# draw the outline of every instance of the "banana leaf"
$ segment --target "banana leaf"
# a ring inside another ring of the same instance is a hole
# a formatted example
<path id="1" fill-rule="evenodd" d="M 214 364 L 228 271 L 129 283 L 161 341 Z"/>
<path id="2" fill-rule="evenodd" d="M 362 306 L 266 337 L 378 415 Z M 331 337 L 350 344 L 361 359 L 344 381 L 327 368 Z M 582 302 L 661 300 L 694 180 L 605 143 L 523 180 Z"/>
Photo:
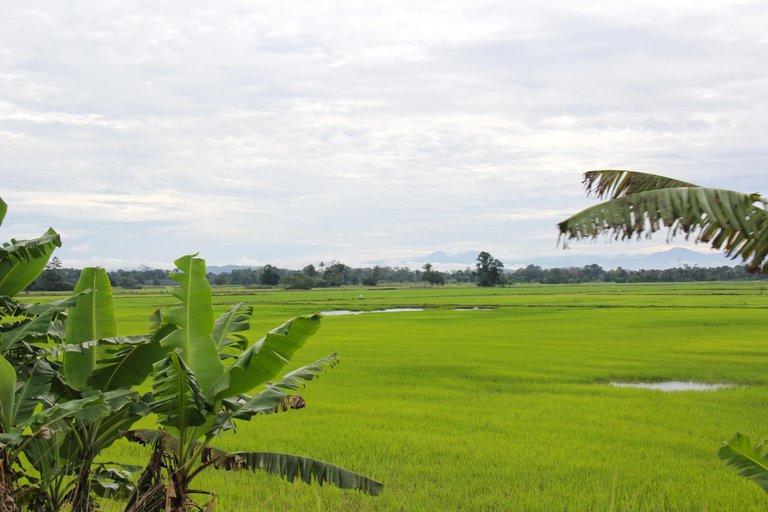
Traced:
<path id="1" fill-rule="evenodd" d="M 118 326 L 111 286 L 106 270 L 102 268 L 89 267 L 83 269 L 74 290 L 75 294 L 91 289 L 90 293 L 82 295 L 75 306 L 68 309 L 68 317 L 66 323 L 66 339 L 68 344 L 76 344 L 90 340 L 117 336 Z M 86 348 L 79 352 L 69 351 L 64 353 L 63 362 L 65 375 L 70 384 L 77 389 L 83 390 L 88 388 L 88 381 L 97 367 L 97 362 L 101 355 L 99 345 L 91 348 Z"/>
<path id="2" fill-rule="evenodd" d="M 155 364 L 152 399 L 150 405 L 151 409 L 159 416 L 158 421 L 163 425 L 181 430 L 202 425 L 212 418 L 213 404 L 207 401 L 204 391 L 200 386 L 193 371 L 186 364 L 179 351 L 170 353 L 165 359 Z"/>
<path id="3" fill-rule="evenodd" d="M 730 441 L 724 442 L 717 455 L 730 467 L 736 471 L 739 475 L 752 481 L 762 488 L 766 492 L 768 492 L 768 447 L 763 443 L 753 445 L 749 437 L 748 437 L 737 432 Z"/>
<path id="4" fill-rule="evenodd" d="M 10 243 L 4 243 L 0 250 L 0 295 L 14 296 L 23 290 L 36 279 L 43 270 L 54 250 L 61 245 L 60 235 L 51 228 L 39 238 L 28 240 L 18 240 L 12 239 Z"/>
<path id="5" fill-rule="evenodd" d="M 54 319 L 64 310 L 76 304 L 79 294 L 71 297 L 29 307 L 24 310 L 26 318 L 17 323 L 12 329 L 2 333 L 0 340 L 0 353 L 4 354 L 22 342 L 47 342 L 52 333 L 52 329 L 55 325 Z"/>
<path id="6" fill-rule="evenodd" d="M 306 341 L 320 327 L 320 315 L 298 316 L 266 334 L 266 336 L 243 352 L 227 370 L 216 387 L 220 390 L 217 397 L 222 398 L 230 397 L 246 393 L 274 378 L 292 357 L 297 350 L 303 346 Z"/>
<path id="7" fill-rule="evenodd" d="M 205 261 L 190 255 L 177 259 L 174 263 L 180 271 L 170 273 L 170 278 L 179 283 L 180 287 L 171 289 L 171 293 L 181 301 L 180 305 L 167 310 L 164 315 L 168 322 L 174 324 L 178 327 L 160 341 L 161 345 L 170 350 L 178 350 L 181 357 L 194 375 L 199 386 L 207 392 L 215 393 L 210 387 L 221 377 L 224 370 L 212 335 L 214 323 L 214 316 L 210 285 L 205 276 Z"/>
<path id="8" fill-rule="evenodd" d="M 214 321 L 213 337 L 222 360 L 236 357 L 229 352 L 239 349 L 239 351 L 245 350 L 247 346 L 247 338 L 243 335 L 237 333 L 247 331 L 250 327 L 249 321 L 253 313 L 253 307 L 240 302 L 230 307 L 225 313 Z"/>

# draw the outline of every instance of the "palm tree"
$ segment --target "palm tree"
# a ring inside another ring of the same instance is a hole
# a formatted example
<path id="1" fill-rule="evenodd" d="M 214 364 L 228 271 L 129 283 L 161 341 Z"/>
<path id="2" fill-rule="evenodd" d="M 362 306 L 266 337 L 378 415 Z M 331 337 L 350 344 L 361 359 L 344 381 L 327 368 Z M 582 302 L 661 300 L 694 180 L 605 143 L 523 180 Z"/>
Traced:
<path id="1" fill-rule="evenodd" d="M 583 181 L 587 194 L 607 201 L 588 208 L 559 223 L 560 238 L 566 246 L 570 239 L 594 238 L 603 233 L 617 241 L 648 236 L 657 231 L 667 229 L 669 239 L 680 235 L 725 251 L 729 257 L 743 259 L 751 271 L 768 271 L 768 222 L 767 201 L 758 193 L 747 194 L 723 189 L 705 188 L 689 183 L 657 175 L 625 170 L 600 170 L 585 173 Z"/>
<path id="2" fill-rule="evenodd" d="M 560 239 L 565 247 L 570 239 L 596 238 L 600 234 L 623 240 L 646 236 L 663 229 L 667 229 L 668 239 L 680 235 L 725 251 L 728 256 L 744 260 L 749 270 L 755 272 L 768 272 L 768 202 L 758 193 L 747 194 L 723 189 L 705 188 L 689 183 L 657 175 L 623 170 L 599 170 L 585 173 L 583 182 L 588 195 L 608 200 L 584 210 L 559 223 Z M 738 433 L 728 442 L 724 442 L 717 455 L 742 476 L 751 480 L 768 493 L 768 447 L 762 444 L 753 445 L 748 437 Z"/>

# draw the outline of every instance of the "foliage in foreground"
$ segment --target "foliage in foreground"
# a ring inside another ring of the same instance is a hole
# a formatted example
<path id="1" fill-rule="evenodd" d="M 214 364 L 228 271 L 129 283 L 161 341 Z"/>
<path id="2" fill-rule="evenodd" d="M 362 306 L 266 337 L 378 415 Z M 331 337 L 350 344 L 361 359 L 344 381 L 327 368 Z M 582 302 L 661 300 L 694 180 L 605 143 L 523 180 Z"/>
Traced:
<path id="1" fill-rule="evenodd" d="M 180 304 L 156 313 L 156 325 L 147 336 L 118 337 L 116 314 L 109 279 L 103 268 L 84 268 L 71 297 L 41 305 L 20 304 L 14 296 L 38 276 L 61 241 L 52 229 L 38 239 L 5 243 L 0 254 L 0 511 L 54 511 L 69 505 L 75 512 L 94 510 L 99 496 L 129 496 L 126 510 L 157 511 L 183 511 L 200 507 L 191 497 L 194 493 L 213 494 L 190 489 L 191 482 L 203 469 L 260 469 L 292 481 L 298 475 L 307 483 L 315 481 L 378 495 L 382 485 L 354 472 L 316 460 L 284 454 L 226 453 L 209 446 L 214 437 L 234 427 L 234 421 L 304 406 L 304 399 L 292 393 L 338 362 L 336 353 L 290 373 L 274 383 L 270 383 L 319 325 L 319 315 L 298 317 L 271 331 L 260 341 L 250 346 L 242 333 L 248 329 L 253 308 L 237 303 L 221 317 L 214 318 L 210 287 L 205 278 L 205 261 L 190 255 L 176 260 L 178 271 L 170 274 L 179 287 L 170 290 Z M 121 437 L 155 446 L 153 454 L 136 484 L 125 465 L 97 461 L 99 454 Z M 151 412 L 158 416 L 158 429 L 141 433 L 129 429 Z M 135 388 L 151 378 L 154 392 L 141 396 Z M 0 224 L 8 207 L 0 199 Z M 212 499 L 204 507 L 211 509 Z"/>
<path id="2" fill-rule="evenodd" d="M 747 194 L 727 190 L 707 188 L 663 176 L 622 170 L 587 171 L 583 182 L 588 194 L 609 200 L 584 210 L 558 224 L 562 240 L 592 238 L 604 233 L 621 240 L 648 235 L 666 227 L 671 238 L 681 233 L 686 237 L 725 251 L 728 256 L 748 261 L 749 270 L 765 272 L 768 268 L 768 202 L 757 193 Z M 752 445 L 749 438 L 738 433 L 718 451 L 718 455 L 741 476 L 750 479 L 768 493 L 768 453 L 762 444 Z"/>

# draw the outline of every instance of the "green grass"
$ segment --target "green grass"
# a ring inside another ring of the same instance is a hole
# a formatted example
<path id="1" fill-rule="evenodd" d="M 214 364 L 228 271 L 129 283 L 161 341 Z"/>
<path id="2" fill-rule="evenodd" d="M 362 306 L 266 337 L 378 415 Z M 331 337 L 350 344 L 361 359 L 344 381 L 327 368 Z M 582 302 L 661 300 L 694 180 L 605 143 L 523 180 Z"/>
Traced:
<path id="1" fill-rule="evenodd" d="M 215 299 L 220 312 L 239 299 L 256 305 L 251 340 L 297 314 L 336 309 L 368 310 L 389 307 L 426 307 L 422 312 L 329 317 L 291 366 L 300 366 L 338 350 L 343 363 L 304 390 L 307 409 L 254 419 L 214 443 L 223 449 L 281 451 L 319 458 L 369 475 L 385 483 L 383 494 L 376 498 L 332 488 L 288 483 L 263 473 L 210 473 L 196 481 L 198 487 L 217 493 L 217 510 L 321 510 L 612 511 L 739 511 L 764 510 L 768 504 L 765 493 L 724 466 L 715 454 L 721 442 L 738 430 L 756 439 L 768 437 L 768 350 L 764 339 L 768 322 L 768 296 L 762 295 L 761 283 L 713 283 L 709 284 L 538 286 L 485 289 L 472 287 L 381 290 L 357 289 L 298 291 L 220 289 Z M 118 296 L 122 335 L 145 333 L 151 310 L 172 300 L 159 289 Z M 712 392 L 666 393 L 608 386 L 611 380 L 690 380 L 735 383 L 737 388 Z M 113 447 L 107 457 L 140 464 L 148 452 L 126 443 Z M 461 307 L 493 307 L 493 311 L 453 311 Z M 120 510 L 115 504 L 106 504 L 104 511 Z"/>

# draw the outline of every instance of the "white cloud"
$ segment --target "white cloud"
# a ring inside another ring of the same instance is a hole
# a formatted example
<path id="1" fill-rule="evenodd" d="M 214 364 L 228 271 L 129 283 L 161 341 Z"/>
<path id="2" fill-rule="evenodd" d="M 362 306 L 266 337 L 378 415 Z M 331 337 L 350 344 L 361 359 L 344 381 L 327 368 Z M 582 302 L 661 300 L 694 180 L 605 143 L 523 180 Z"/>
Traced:
<path id="1" fill-rule="evenodd" d="M 96 258 L 171 262 L 180 253 L 198 251 L 217 264 L 247 261 L 357 260 L 411 258 L 437 250 L 496 248 L 511 255 L 551 253 L 556 240 L 555 221 L 590 204 L 581 195 L 579 173 L 592 168 L 625 167 L 667 174 L 707 185 L 766 191 L 763 171 L 768 159 L 762 135 L 768 126 L 765 73 L 767 9 L 760 2 L 440 2 L 314 2 L 310 4 L 169 2 L 141 4 L 76 0 L 68 3 L 38 2 L 9 6 L 0 22 L 0 143 L 3 196 L 11 208 L 3 233 L 18 229 L 32 234 L 52 223 L 64 234 L 63 256 L 82 255 L 88 246 Z"/>

